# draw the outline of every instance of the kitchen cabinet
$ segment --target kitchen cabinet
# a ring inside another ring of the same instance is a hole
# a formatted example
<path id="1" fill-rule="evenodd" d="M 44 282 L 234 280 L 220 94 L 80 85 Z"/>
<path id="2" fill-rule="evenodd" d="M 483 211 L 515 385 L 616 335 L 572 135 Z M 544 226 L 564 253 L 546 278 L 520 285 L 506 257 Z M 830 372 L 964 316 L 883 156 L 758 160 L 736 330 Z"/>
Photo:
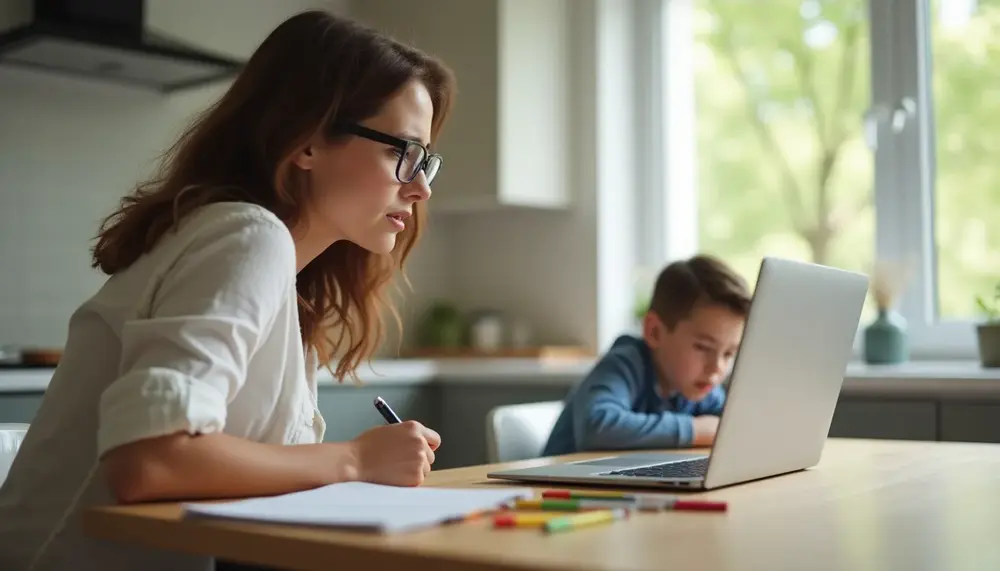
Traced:
<path id="1" fill-rule="evenodd" d="M 542 401 L 563 400 L 572 383 L 547 377 L 527 377 L 522 378 L 456 378 L 432 382 L 381 382 L 369 385 L 320 385 L 318 404 L 327 424 L 326 441 L 346 441 L 371 428 L 385 423 L 372 404 L 376 396 L 382 396 L 394 409 L 401 418 L 418 420 L 442 434 L 443 444 L 437 454 L 436 469 L 486 463 L 486 416 L 496 406 Z M 933 398 L 887 398 L 842 396 L 837 405 L 829 433 L 831 437 L 990 442 L 1000 442 L 1000 402 L 966 402 Z M 42 402 L 43 392 L 0 392 L 0 423 L 32 421 Z"/>
<path id="2" fill-rule="evenodd" d="M 955 441 L 1000 443 L 1000 404 L 966 403 L 947 403 L 942 403 L 941 416 L 941 440 Z"/>
<path id="3" fill-rule="evenodd" d="M 842 397 L 837 405 L 829 433 L 829 437 L 923 440 L 937 440 L 937 401 L 918 401 L 844 398 Z"/>
<path id="4" fill-rule="evenodd" d="M 424 0 L 420 2 L 401 2 L 397 0 L 355 0 L 351 6 L 351 16 L 443 60 L 455 73 L 459 91 L 437 149 L 443 157 L 443 170 L 434 184 L 434 212 L 477 211 L 508 207 L 555 209 L 566 207 L 570 201 L 570 101 L 570 45 L 568 0 Z"/>
<path id="5" fill-rule="evenodd" d="M 497 406 L 564 399 L 570 387 L 564 385 L 547 383 L 540 379 L 526 379 L 521 383 L 505 382 L 492 384 L 485 380 L 455 381 L 442 386 L 440 423 L 437 428 L 442 435 L 443 445 L 437 456 L 436 468 L 454 467 L 486 463 L 486 418 L 490 410 Z"/>
<path id="6" fill-rule="evenodd" d="M 0 394 L 0 424 L 7 423 L 31 423 L 41 404 L 44 393 L 39 392 L 35 393 L 4 393 Z"/>

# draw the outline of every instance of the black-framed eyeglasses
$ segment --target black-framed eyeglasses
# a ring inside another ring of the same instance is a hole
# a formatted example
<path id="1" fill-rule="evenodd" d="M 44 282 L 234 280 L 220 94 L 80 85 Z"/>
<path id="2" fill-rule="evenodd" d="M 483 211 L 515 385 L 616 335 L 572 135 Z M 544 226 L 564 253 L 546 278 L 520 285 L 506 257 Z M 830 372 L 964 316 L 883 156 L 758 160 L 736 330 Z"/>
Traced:
<path id="1" fill-rule="evenodd" d="M 396 176 L 399 181 L 404 184 L 412 182 L 419 172 L 423 170 L 428 186 L 435 179 L 440 170 L 443 160 L 439 154 L 430 153 L 426 147 L 419 142 L 400 138 L 356 124 L 338 124 L 334 130 L 339 133 L 347 133 L 391 146 L 399 150 L 399 159 L 396 169 Z"/>

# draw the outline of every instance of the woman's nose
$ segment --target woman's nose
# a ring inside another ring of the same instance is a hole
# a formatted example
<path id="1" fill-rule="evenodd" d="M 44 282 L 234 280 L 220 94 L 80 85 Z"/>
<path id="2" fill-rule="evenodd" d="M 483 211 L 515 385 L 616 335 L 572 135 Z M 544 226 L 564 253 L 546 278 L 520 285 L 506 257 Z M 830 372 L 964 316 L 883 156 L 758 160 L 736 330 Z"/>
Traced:
<path id="1" fill-rule="evenodd" d="M 404 198 L 414 202 L 427 200 L 432 196 L 432 191 L 430 187 L 427 183 L 426 177 L 423 171 L 420 171 L 412 181 L 404 185 L 402 190 Z"/>

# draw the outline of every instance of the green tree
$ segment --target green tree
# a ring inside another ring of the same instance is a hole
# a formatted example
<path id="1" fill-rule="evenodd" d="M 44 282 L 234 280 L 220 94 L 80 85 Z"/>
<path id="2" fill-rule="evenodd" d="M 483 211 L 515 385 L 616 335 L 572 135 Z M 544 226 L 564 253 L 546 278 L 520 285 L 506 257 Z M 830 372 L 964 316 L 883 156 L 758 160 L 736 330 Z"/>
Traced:
<path id="1" fill-rule="evenodd" d="M 865 0 L 695 0 L 697 113 L 701 240 L 702 248 L 723 256 L 751 278 L 762 255 L 780 255 L 854 269 L 869 270 L 874 248 L 873 160 L 864 138 L 862 116 L 870 104 L 870 34 Z M 997 228 L 1000 224 L 1000 190 L 993 181 L 1000 179 L 1000 114 L 995 113 L 1000 96 L 998 40 L 1000 36 L 1000 0 L 981 3 L 964 33 L 933 32 L 934 96 L 938 135 L 937 228 L 942 308 L 947 315 L 972 307 L 973 287 L 982 287 L 1000 268 Z"/>
<path id="2" fill-rule="evenodd" d="M 941 8 L 961 6 L 961 2 L 934 0 L 930 12 L 935 15 L 932 37 L 933 57 L 933 97 L 935 102 L 936 162 L 935 224 L 940 314 L 944 317 L 969 317 L 976 313 L 975 294 L 988 295 L 1000 277 L 1000 111 L 1000 0 L 979 0 L 967 21 L 962 13 L 950 15 Z M 949 20 L 957 16 L 960 20 L 950 24 Z"/>

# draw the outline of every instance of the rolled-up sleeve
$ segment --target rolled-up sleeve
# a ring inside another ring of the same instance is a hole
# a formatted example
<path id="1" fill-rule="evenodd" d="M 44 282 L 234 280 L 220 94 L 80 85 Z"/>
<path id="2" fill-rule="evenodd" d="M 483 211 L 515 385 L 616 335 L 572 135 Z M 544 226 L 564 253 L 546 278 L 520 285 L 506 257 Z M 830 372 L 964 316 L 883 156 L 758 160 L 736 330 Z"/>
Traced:
<path id="1" fill-rule="evenodd" d="M 295 262 L 294 243 L 287 229 L 275 218 L 248 214 L 220 217 L 194 225 L 183 251 L 158 278 L 148 311 L 140 317 L 125 322 L 121 333 L 122 351 L 119 377 L 102 393 L 99 412 L 98 451 L 100 455 L 129 442 L 180 432 L 203 434 L 223 431 L 228 405 L 246 381 L 248 363 L 269 331 L 282 304 L 294 298 Z"/>

